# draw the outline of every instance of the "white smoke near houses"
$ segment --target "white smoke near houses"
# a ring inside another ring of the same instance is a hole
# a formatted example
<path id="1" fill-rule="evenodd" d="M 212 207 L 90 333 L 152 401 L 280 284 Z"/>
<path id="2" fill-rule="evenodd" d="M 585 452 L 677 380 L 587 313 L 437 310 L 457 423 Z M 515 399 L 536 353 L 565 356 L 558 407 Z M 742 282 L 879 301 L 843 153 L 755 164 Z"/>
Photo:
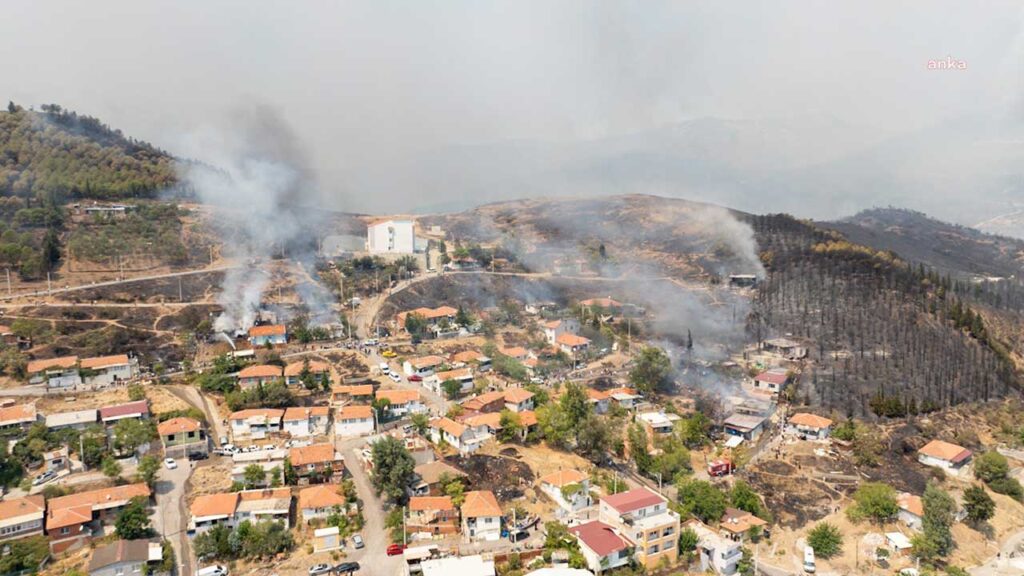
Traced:
<path id="1" fill-rule="evenodd" d="M 315 230 L 319 220 L 319 211 L 309 208 L 316 205 L 315 185 L 301 149 L 288 126 L 276 112 L 266 107 L 250 107 L 230 115 L 222 126 L 204 128 L 188 136 L 190 155 L 201 162 L 187 165 L 183 170 L 182 178 L 191 185 L 200 201 L 214 208 L 214 223 L 223 240 L 223 255 L 236 265 L 226 272 L 218 299 L 224 310 L 214 324 L 217 331 L 245 330 L 255 323 L 264 294 L 271 280 L 271 274 L 262 267 L 272 259 L 286 257 L 299 263 L 311 260 L 315 251 Z M 326 294 L 315 290 L 303 290 L 302 297 L 313 309 L 323 308 Z"/>

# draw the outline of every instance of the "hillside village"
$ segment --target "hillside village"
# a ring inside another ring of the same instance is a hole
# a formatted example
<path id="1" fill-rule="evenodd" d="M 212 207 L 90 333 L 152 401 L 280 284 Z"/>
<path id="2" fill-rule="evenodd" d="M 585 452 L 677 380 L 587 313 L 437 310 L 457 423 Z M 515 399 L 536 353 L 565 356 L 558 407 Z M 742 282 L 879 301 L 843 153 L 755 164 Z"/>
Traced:
<path id="1" fill-rule="evenodd" d="M 859 418 L 808 404 L 801 393 L 816 370 L 815 341 L 792 334 L 761 335 L 715 359 L 702 358 L 691 339 L 667 347 L 655 328 L 660 309 L 632 301 L 632 292 L 580 277 L 571 293 L 549 291 L 550 300 L 506 295 L 484 307 L 478 298 L 431 297 L 431 282 L 473 282 L 478 275 L 529 274 L 512 258 L 495 258 L 495 247 L 446 248 L 444 230 L 408 219 L 369 221 L 365 243 L 325 259 L 321 276 L 349 278 L 335 318 L 319 325 L 279 304 L 261 309 L 255 326 L 229 333 L 189 334 L 189 355 L 174 364 L 148 364 L 131 344 L 98 358 L 63 355 L 4 326 L 5 343 L 29 358 L 1 392 L 0 427 L 6 440 L 0 473 L 7 488 L 0 506 L 1 573 L 35 570 L 48 574 L 327 574 L 464 574 L 469 576 L 711 573 L 723 575 L 945 573 L 1007 574 L 1024 569 L 1017 554 L 1024 514 L 1019 399 L 915 414 L 909 421 Z M 748 298 L 758 290 L 758 276 L 737 274 L 710 288 L 716 297 Z M 403 270 L 381 285 L 349 267 L 367 258 L 376 267 L 401 260 Z"/>

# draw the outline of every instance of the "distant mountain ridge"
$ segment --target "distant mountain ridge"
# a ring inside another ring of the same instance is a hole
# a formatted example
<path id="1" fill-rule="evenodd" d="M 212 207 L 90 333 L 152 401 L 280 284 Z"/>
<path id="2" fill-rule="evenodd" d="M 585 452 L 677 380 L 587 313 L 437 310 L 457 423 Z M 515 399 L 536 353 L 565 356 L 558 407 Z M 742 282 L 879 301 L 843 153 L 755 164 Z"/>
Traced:
<path id="1" fill-rule="evenodd" d="M 990 234 L 970 227 L 944 222 L 917 211 L 889 207 L 869 209 L 835 222 L 819 222 L 820 226 L 838 231 L 851 241 L 879 250 L 895 252 L 909 262 L 918 263 L 956 277 L 974 276 L 989 277 L 1024 277 L 1024 240 Z"/>

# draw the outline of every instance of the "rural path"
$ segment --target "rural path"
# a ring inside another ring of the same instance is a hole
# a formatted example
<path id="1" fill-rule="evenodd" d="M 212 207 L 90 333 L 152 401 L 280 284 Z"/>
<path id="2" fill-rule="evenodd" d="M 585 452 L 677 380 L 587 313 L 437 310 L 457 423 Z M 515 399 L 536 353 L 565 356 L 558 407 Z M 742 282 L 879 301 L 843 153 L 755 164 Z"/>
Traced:
<path id="1" fill-rule="evenodd" d="M 1024 573 L 1024 529 L 1011 535 L 1002 543 L 999 554 L 983 564 L 968 570 L 972 576 L 1018 576 Z"/>
<path id="2" fill-rule="evenodd" d="M 219 446 L 221 437 L 227 437 L 227 431 L 223 421 L 215 407 L 206 396 L 193 386 L 187 385 L 166 385 L 167 390 L 180 399 L 192 406 L 202 411 L 206 416 L 206 420 L 213 428 L 214 433 L 212 439 L 215 446 Z"/>
<path id="3" fill-rule="evenodd" d="M 135 282 L 159 280 L 163 279 L 183 277 L 201 274 L 226 271 L 238 267 L 238 265 L 219 266 L 185 271 L 135 277 L 118 280 L 99 282 L 88 284 L 48 290 L 40 290 L 0 295 L 0 301 L 8 301 L 28 297 L 49 296 L 97 288 L 116 286 Z"/>

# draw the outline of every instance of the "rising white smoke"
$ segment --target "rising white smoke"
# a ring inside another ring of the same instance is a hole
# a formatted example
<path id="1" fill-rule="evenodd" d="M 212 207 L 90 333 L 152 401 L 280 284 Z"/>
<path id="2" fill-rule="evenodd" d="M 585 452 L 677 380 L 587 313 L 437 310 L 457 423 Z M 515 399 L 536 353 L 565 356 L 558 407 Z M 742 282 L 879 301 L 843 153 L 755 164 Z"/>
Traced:
<path id="1" fill-rule="evenodd" d="M 238 267 L 228 270 L 218 299 L 224 311 L 214 324 L 217 330 L 247 329 L 255 322 L 263 294 L 270 280 L 270 274 L 259 267 L 273 256 L 284 255 L 296 260 L 312 257 L 318 211 L 308 209 L 315 204 L 315 187 L 303 155 L 290 129 L 277 113 L 265 107 L 253 107 L 233 114 L 223 126 L 202 129 L 189 137 L 191 155 L 204 163 L 185 166 L 182 176 L 194 189 L 201 202 L 214 207 L 214 222 L 222 236 L 225 253 Z"/>

